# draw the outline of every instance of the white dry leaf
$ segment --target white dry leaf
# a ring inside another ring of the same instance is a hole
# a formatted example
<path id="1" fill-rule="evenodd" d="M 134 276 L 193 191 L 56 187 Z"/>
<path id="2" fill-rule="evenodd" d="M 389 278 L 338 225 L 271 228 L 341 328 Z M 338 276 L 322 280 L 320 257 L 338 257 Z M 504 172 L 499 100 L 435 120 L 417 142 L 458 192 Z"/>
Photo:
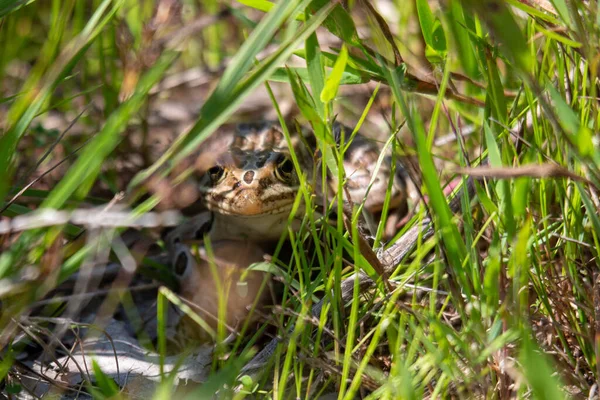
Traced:
<path id="1" fill-rule="evenodd" d="M 67 380 L 70 385 L 77 385 L 85 379 L 80 372 L 80 368 L 92 374 L 92 358 L 96 362 L 104 373 L 111 378 L 133 398 L 147 398 L 153 394 L 157 383 L 161 381 L 159 354 L 148 350 L 139 345 L 138 340 L 129 334 L 124 323 L 113 319 L 105 328 L 105 332 L 112 338 L 112 343 L 105 334 L 83 340 L 83 351 L 79 345 L 71 357 L 65 356 L 58 360 L 65 368 L 65 373 L 56 379 Z M 175 384 L 188 380 L 199 383 L 205 381 L 210 371 L 212 351 L 212 346 L 205 346 L 183 360 L 177 369 Z M 180 361 L 181 356 L 167 356 L 164 363 L 164 373 L 169 374 Z"/>

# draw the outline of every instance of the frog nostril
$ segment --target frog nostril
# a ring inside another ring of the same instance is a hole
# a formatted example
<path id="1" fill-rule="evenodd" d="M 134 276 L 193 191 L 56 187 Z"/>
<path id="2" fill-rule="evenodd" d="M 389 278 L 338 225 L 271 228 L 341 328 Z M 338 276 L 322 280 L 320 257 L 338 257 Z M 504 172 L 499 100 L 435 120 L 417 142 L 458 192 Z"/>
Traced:
<path id="1" fill-rule="evenodd" d="M 246 184 L 251 184 L 253 180 L 255 174 L 254 171 L 248 171 L 243 175 L 243 179 Z"/>

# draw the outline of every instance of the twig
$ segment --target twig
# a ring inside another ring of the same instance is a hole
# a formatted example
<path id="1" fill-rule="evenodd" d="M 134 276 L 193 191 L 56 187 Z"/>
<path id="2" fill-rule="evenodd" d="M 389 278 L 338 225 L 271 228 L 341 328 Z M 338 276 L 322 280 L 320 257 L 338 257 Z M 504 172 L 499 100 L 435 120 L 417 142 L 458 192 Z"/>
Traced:
<path id="1" fill-rule="evenodd" d="M 96 228 L 111 228 L 126 227 L 149 228 L 176 226 L 181 220 L 181 216 L 180 212 L 176 210 L 172 210 L 161 212 L 150 212 L 137 216 L 128 211 L 108 211 L 98 212 L 94 209 L 80 209 L 72 211 L 59 211 L 52 209 L 45 209 L 16 217 L 12 219 L 0 221 L 0 235 L 15 232 L 38 228 L 60 225 L 71 223 L 78 225 L 90 226 Z"/>
<path id="2" fill-rule="evenodd" d="M 515 167 L 496 167 L 484 166 L 469 168 L 458 168 L 452 172 L 468 175 L 471 177 L 483 178 L 507 179 L 523 177 L 542 178 L 568 178 L 575 181 L 584 183 L 593 187 L 598 190 L 594 183 L 584 177 L 580 176 L 557 164 L 533 164 Z"/>

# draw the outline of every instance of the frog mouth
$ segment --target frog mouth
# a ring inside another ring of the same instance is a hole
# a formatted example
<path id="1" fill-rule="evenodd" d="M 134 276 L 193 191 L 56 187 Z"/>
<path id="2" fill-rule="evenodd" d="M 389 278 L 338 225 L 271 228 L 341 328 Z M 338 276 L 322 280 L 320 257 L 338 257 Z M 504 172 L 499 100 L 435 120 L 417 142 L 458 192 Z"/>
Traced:
<path id="1" fill-rule="evenodd" d="M 295 199 L 288 196 L 273 196 L 265 198 L 259 201 L 256 201 L 250 198 L 245 198 L 242 196 L 237 196 L 228 201 L 216 201 L 210 198 L 206 205 L 210 210 L 220 214 L 250 217 L 259 217 L 267 215 L 278 215 L 288 213 L 291 211 Z"/>

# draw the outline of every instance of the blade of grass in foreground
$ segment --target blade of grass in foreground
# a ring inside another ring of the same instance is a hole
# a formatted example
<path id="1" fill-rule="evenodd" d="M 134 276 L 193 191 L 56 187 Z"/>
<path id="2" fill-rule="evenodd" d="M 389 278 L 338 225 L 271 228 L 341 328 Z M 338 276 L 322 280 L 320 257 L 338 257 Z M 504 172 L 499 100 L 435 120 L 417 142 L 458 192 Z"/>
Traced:
<path id="1" fill-rule="evenodd" d="M 161 158 L 146 170 L 138 174 L 131 182 L 130 189 L 138 185 L 156 171 L 168 160 L 172 158 L 174 164 L 182 160 L 192 152 L 221 124 L 225 122 L 228 117 L 232 115 L 238 105 L 257 87 L 262 83 L 291 55 L 295 48 L 320 26 L 335 5 L 329 4 L 316 13 L 305 24 L 296 36 L 283 43 L 277 51 L 261 63 L 252 73 L 242 80 L 243 68 L 249 67 L 248 60 L 238 57 L 228 66 L 227 70 L 238 69 L 237 73 L 224 74 L 223 79 L 228 79 L 217 87 L 202 109 L 200 118 L 191 130 L 177 140 L 165 153 Z M 265 43 L 255 36 L 256 29 L 246 42 L 248 49 L 241 53 L 251 61 L 262 48 L 257 46 Z M 286 11 L 286 15 L 290 14 L 291 9 L 282 8 L 283 1 L 271 12 L 280 14 Z M 283 22 L 282 16 L 276 18 L 269 15 L 259 26 L 267 21 L 268 23 Z M 273 33 L 277 26 L 271 26 L 267 33 Z M 300 6 L 305 8 L 309 1 L 303 1 Z M 266 29 L 262 28 L 258 31 L 264 33 Z"/>
<path id="2" fill-rule="evenodd" d="M 36 0 L 0 0 L 0 18 L 4 17 L 12 12 L 17 10 L 21 7 L 30 3 L 34 2 Z"/>
<path id="3" fill-rule="evenodd" d="M 78 159 L 48 196 L 41 204 L 41 208 L 60 208 L 71 198 L 76 191 L 79 197 L 84 197 L 99 171 L 103 161 L 120 141 L 120 134 L 125 128 L 132 115 L 142 106 L 150 89 L 158 82 L 165 72 L 176 58 L 179 53 L 170 51 L 163 54 L 156 63 L 140 80 L 133 96 L 121 105 L 110 117 L 103 128 L 83 151 Z M 18 253 L 24 251 L 24 247 L 16 245 L 0 255 L 0 277 L 4 277 L 10 270 L 10 266 L 18 259 L 24 255 Z M 33 232 L 27 232 L 19 238 L 18 243 L 27 243 L 32 239 Z M 85 256 L 90 249 L 86 248 L 80 255 Z"/>
<path id="4" fill-rule="evenodd" d="M 301 76 L 301 78 L 310 83 L 314 93 L 321 93 L 324 86 L 325 77 L 324 76 L 323 62 L 320 47 L 316 33 L 312 33 L 306 41 L 305 46 L 306 51 L 307 75 L 306 79 Z M 323 104 L 318 96 L 314 96 L 315 103 L 315 107 L 320 118 L 324 120 L 325 113 Z M 300 75 L 300 71 L 296 71 Z"/>
<path id="5" fill-rule="evenodd" d="M 565 386 L 559 385 L 559 381 L 554 377 L 554 373 L 551 366 L 547 361 L 545 356 L 540 352 L 538 346 L 530 339 L 531 333 L 523 330 L 522 335 L 523 341 L 520 354 L 519 359 L 525 379 L 531 388 L 532 392 L 534 398 L 545 399 L 566 399 L 565 395 L 560 388 Z"/>
<path id="6" fill-rule="evenodd" d="M 168 51 L 163 54 L 152 68 L 151 67 L 140 80 L 133 95 L 118 108 L 109 118 L 103 128 L 82 152 L 80 157 L 43 203 L 41 207 L 54 208 L 60 208 L 83 183 L 95 178 L 103 161 L 114 149 L 121 139 L 120 133 L 126 128 L 128 122 L 144 103 L 150 90 L 164 75 L 166 71 L 176 59 L 179 53 L 174 51 Z"/>
<path id="7" fill-rule="evenodd" d="M 0 199 L 4 199 L 12 180 L 12 159 L 18 143 L 35 117 L 56 88 L 77 62 L 104 27 L 110 22 L 124 1 L 117 0 L 110 10 L 104 15 L 113 0 L 105 0 L 97 9 L 82 32 L 64 47 L 62 52 L 44 77 L 40 76 L 26 82 L 25 86 L 31 88 L 30 92 L 19 99 L 11 108 L 8 115 L 9 122 L 12 122 L 8 131 L 0 137 L 0 171 L 4 171 L 5 175 L 0 180 Z"/>
<path id="8" fill-rule="evenodd" d="M 348 322 L 346 342 L 345 350 L 343 356 L 343 363 L 340 390 L 339 388 L 340 395 L 345 393 L 349 378 L 352 362 L 353 347 L 354 349 L 358 317 L 358 310 L 360 302 L 360 291 L 358 279 L 354 279 L 353 297 L 350 312 L 350 317 Z M 360 248 L 356 245 L 358 242 L 358 236 L 357 223 L 352 223 L 352 233 L 354 248 L 353 255 L 355 260 L 358 260 L 360 256 Z M 352 386 L 351 388 L 344 398 L 352 398 L 353 393 Z M 360 273 L 359 268 L 355 263 L 355 274 Z M 361 211 L 355 210 L 355 214 L 357 214 Z M 377 338 L 373 338 L 374 342 Z M 357 378 L 360 374 L 356 374 Z M 354 381 L 358 380 L 355 377 Z"/>
<path id="9" fill-rule="evenodd" d="M 467 255 L 467 249 L 458 229 L 452 218 L 452 214 L 440 184 L 430 150 L 427 146 L 427 139 L 422 121 L 418 114 L 410 111 L 406 102 L 399 90 L 402 78 L 397 70 L 391 71 L 382 62 L 384 72 L 393 94 L 401 109 L 414 136 L 417 147 L 419 162 L 430 201 L 431 208 L 433 209 L 436 228 L 446 248 L 449 264 L 457 276 L 461 285 L 467 296 L 471 296 L 471 289 L 464 271 L 463 262 Z"/>
<path id="10" fill-rule="evenodd" d="M 273 9 L 266 16 L 255 28 L 225 70 L 215 89 L 202 108 L 200 118 L 191 130 L 180 137 L 165 153 L 161 158 L 145 171 L 143 171 L 134 178 L 130 186 L 134 187 L 153 173 L 182 147 L 196 137 L 200 136 L 200 142 L 207 137 L 211 132 L 202 135 L 204 127 L 221 114 L 220 110 L 225 109 L 232 93 L 252 64 L 257 55 L 269 42 L 274 35 L 277 29 L 279 29 L 299 3 L 299 0 L 287 2 L 281 2 Z"/>

